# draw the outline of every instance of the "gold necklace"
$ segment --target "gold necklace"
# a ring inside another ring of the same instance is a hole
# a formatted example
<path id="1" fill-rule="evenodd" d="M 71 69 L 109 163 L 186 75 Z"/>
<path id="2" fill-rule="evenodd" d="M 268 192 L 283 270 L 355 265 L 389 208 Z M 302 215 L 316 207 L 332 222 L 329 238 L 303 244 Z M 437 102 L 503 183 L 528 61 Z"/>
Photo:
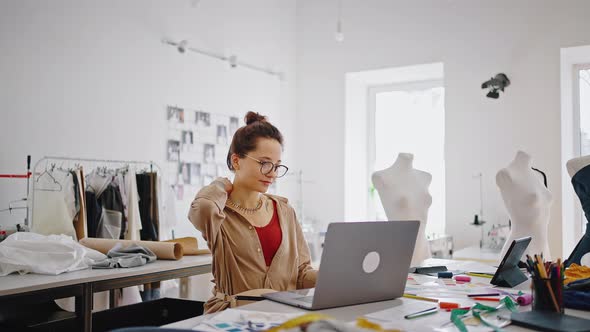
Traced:
<path id="1" fill-rule="evenodd" d="M 247 208 L 243 207 L 229 198 L 227 200 L 228 205 L 244 213 L 245 214 L 253 214 L 260 210 L 261 209 L 263 204 L 262 199 L 263 198 L 259 198 L 258 205 L 254 208 Z"/>

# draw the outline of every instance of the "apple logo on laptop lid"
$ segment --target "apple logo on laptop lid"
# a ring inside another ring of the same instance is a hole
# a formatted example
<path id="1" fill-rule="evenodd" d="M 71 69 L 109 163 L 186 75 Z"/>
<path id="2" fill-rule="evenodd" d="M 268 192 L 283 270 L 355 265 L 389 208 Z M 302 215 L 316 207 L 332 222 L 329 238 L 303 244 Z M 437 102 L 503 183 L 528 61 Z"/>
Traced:
<path id="1" fill-rule="evenodd" d="M 380 261 L 380 257 L 379 253 L 378 253 L 374 251 L 368 253 L 365 257 L 363 261 L 363 271 L 368 274 L 374 272 L 379 266 Z"/>

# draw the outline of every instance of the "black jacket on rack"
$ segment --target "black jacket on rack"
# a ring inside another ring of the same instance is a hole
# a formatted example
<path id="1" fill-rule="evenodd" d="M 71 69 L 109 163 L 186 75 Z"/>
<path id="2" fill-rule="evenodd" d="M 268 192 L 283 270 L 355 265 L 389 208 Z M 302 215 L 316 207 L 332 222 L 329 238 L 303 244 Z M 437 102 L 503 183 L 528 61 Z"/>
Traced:
<path id="1" fill-rule="evenodd" d="M 156 181 L 156 173 L 141 173 L 136 175 L 137 184 L 139 199 L 139 206 L 142 228 L 140 232 L 141 240 L 159 241 L 157 223 L 158 219 L 157 212 Z"/>

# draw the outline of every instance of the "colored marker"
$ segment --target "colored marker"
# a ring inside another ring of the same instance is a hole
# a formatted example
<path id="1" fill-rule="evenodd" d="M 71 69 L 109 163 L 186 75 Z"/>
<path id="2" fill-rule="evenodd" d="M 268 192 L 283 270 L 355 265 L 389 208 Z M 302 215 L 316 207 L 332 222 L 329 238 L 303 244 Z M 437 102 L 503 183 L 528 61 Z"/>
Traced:
<path id="1" fill-rule="evenodd" d="M 470 307 L 461 307 L 459 308 L 445 309 L 446 312 L 449 312 L 453 310 L 469 310 L 472 308 Z"/>
<path id="2" fill-rule="evenodd" d="M 439 307 L 442 309 L 453 309 L 458 308 L 461 306 L 457 303 L 449 302 L 439 302 Z"/>
<path id="3" fill-rule="evenodd" d="M 474 298 L 470 298 L 476 301 L 488 301 L 499 302 L 500 300 L 499 298 L 495 298 L 479 297 L 472 297 Z"/>
<path id="4" fill-rule="evenodd" d="M 430 298 L 405 293 L 404 295 L 403 293 L 403 297 L 419 300 L 433 302 L 440 302 L 436 299 Z"/>
<path id="5" fill-rule="evenodd" d="M 431 308 L 414 313 L 410 314 L 404 316 L 405 319 L 411 319 L 427 315 L 432 314 L 438 312 L 438 308 L 437 307 L 433 307 Z"/>
<path id="6" fill-rule="evenodd" d="M 476 277 L 489 278 L 493 278 L 493 276 L 492 274 L 482 273 L 468 272 L 467 275 Z"/>
<path id="7" fill-rule="evenodd" d="M 499 293 L 482 293 L 480 294 L 469 294 L 466 296 L 471 297 L 479 297 L 494 296 L 498 296 L 501 294 Z"/>

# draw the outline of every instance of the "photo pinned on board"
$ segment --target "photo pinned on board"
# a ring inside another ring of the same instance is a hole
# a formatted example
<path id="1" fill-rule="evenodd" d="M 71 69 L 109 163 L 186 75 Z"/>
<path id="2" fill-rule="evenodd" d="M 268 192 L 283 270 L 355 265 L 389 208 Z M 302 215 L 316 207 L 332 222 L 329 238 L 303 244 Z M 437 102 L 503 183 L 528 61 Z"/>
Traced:
<path id="1" fill-rule="evenodd" d="M 237 117 L 230 117 L 229 122 L 229 136 L 233 138 L 233 137 L 235 133 L 239 127 L 239 118 Z"/>
<path id="2" fill-rule="evenodd" d="M 213 144 L 204 144 L 204 149 L 203 162 L 206 164 L 214 164 L 215 162 L 215 145 Z"/>
<path id="3" fill-rule="evenodd" d="M 183 163 L 180 163 L 179 171 L 180 179 L 181 179 L 183 184 L 191 185 L 191 179 L 190 164 L 185 162 L 181 162 Z"/>
<path id="4" fill-rule="evenodd" d="M 217 144 L 226 145 L 228 144 L 227 127 L 224 125 L 217 125 L 217 141 L 216 139 Z"/>
<path id="5" fill-rule="evenodd" d="M 167 119 L 169 123 L 176 124 L 180 124 L 184 123 L 184 109 L 177 107 L 172 106 L 168 106 L 167 109 Z"/>
<path id="6" fill-rule="evenodd" d="M 210 113 L 201 111 L 195 111 L 195 124 L 200 127 L 210 127 L 211 125 L 211 118 Z"/>
<path id="7" fill-rule="evenodd" d="M 180 201 L 183 200 L 184 194 L 184 186 L 181 184 L 177 184 L 176 186 L 175 184 L 176 195 L 176 199 Z"/>
<path id="8" fill-rule="evenodd" d="M 191 163 L 190 166 L 190 184 L 193 185 L 198 185 L 200 184 L 201 170 L 201 164 L 199 163 Z"/>
<path id="9" fill-rule="evenodd" d="M 185 145 L 190 145 L 194 144 L 194 134 L 192 130 L 183 130 L 182 133 L 182 144 Z"/>
<path id="10" fill-rule="evenodd" d="M 177 140 L 168 140 L 167 145 L 167 160 L 170 161 L 179 161 L 180 155 L 180 142 Z"/>

